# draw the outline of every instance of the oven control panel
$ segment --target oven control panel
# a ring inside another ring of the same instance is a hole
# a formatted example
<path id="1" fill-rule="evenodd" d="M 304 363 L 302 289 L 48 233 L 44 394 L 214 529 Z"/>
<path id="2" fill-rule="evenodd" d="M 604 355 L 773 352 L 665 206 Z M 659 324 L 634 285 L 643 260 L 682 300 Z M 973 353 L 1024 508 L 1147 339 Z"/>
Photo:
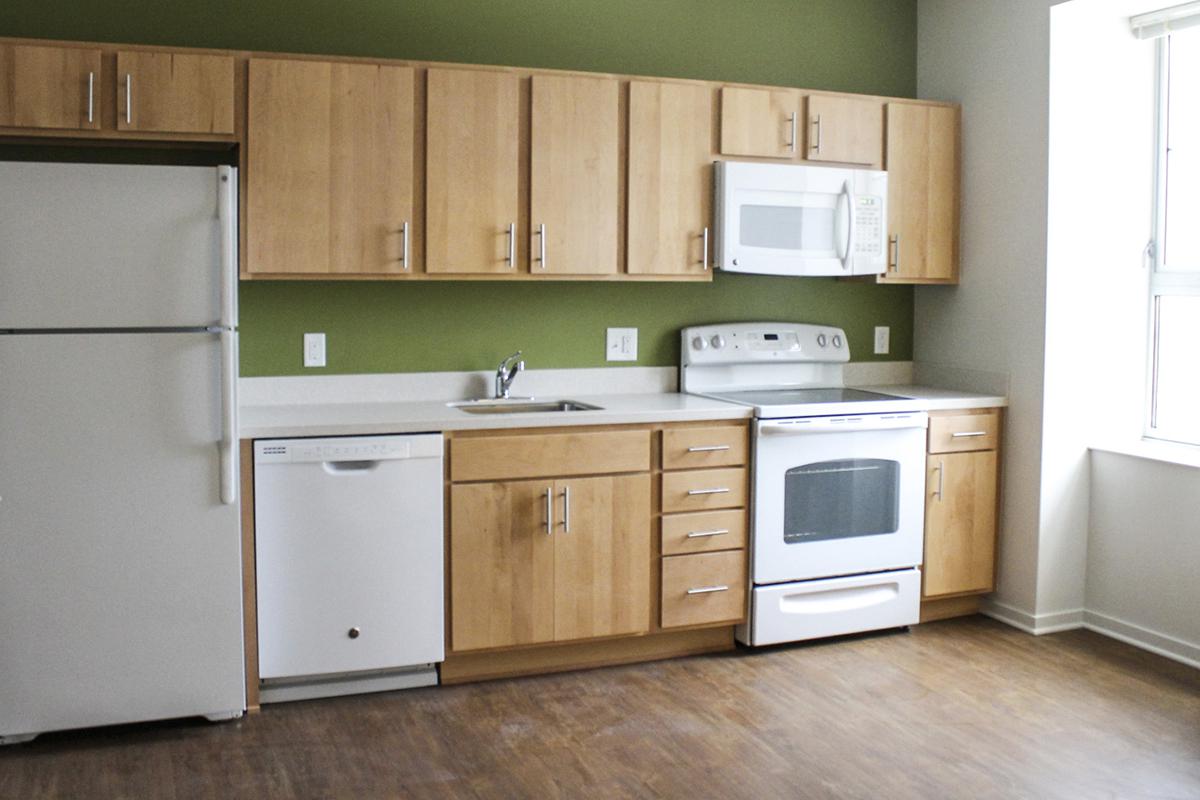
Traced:
<path id="1" fill-rule="evenodd" d="M 687 328 L 682 331 L 681 352 L 681 365 L 725 365 L 782 362 L 844 363 L 850 360 L 849 348 L 844 330 L 835 327 L 797 323 L 766 322 L 762 323 L 731 323 Z"/>

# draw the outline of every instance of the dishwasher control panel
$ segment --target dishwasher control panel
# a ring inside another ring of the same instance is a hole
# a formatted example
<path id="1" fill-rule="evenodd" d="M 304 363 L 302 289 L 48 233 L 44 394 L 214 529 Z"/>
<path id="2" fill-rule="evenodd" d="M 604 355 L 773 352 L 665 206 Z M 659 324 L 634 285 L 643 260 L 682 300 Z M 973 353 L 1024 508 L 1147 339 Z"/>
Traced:
<path id="1" fill-rule="evenodd" d="M 415 458 L 441 457 L 442 453 L 442 440 L 440 436 L 383 436 L 364 440 L 360 437 L 333 438 L 304 440 L 259 440 L 255 442 L 255 463 L 300 463 L 358 461 L 376 461 Z"/>

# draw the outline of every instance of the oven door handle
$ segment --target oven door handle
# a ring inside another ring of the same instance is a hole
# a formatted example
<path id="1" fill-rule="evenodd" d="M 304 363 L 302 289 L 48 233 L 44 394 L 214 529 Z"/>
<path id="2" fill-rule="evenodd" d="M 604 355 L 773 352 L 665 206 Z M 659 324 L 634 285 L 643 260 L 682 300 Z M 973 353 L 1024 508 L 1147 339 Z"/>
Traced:
<path id="1" fill-rule="evenodd" d="M 888 415 L 869 415 L 850 417 L 818 417 L 793 420 L 761 421 L 757 423 L 758 434 L 769 436 L 791 436 L 811 434 L 845 433 L 912 428 L 928 428 L 928 415 L 924 412 L 913 413 Z"/>

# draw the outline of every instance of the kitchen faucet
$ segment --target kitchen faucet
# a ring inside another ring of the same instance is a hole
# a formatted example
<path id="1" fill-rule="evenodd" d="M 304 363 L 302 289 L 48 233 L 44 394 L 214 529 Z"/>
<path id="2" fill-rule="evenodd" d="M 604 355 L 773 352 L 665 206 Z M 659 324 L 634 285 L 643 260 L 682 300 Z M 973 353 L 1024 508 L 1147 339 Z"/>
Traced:
<path id="1" fill-rule="evenodd" d="M 495 378 L 495 399 L 508 399 L 511 385 L 517 374 L 525 369 L 525 363 L 521 358 L 522 352 L 518 351 L 502 360 L 498 366 Z"/>

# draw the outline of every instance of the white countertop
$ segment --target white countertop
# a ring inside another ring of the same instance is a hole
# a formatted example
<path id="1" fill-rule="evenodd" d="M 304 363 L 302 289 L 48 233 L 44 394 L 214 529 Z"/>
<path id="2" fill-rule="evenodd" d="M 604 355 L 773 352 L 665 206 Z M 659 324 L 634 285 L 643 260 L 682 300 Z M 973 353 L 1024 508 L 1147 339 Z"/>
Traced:
<path id="1" fill-rule="evenodd" d="M 504 414 L 474 414 L 448 406 L 446 401 L 403 402 L 315 403 L 243 405 L 240 409 L 240 434 L 243 439 L 355 435 L 368 435 L 487 429 L 500 429 L 738 419 L 751 417 L 751 408 L 678 393 L 641 393 L 637 394 L 563 395 L 569 399 L 597 406 L 599 410 Z"/>
<path id="2" fill-rule="evenodd" d="M 500 429 L 744 419 L 751 417 L 751 408 L 679 393 L 646 393 L 578 395 L 567 393 L 564 397 L 600 407 L 596 410 L 512 414 L 508 415 L 472 414 L 449 406 L 445 400 L 423 401 L 312 402 L 245 404 L 240 408 L 240 436 L 245 439 L 388 434 L 466 430 Z M 854 387 L 920 399 L 929 411 L 1007 406 L 1006 397 L 908 385 Z"/>

